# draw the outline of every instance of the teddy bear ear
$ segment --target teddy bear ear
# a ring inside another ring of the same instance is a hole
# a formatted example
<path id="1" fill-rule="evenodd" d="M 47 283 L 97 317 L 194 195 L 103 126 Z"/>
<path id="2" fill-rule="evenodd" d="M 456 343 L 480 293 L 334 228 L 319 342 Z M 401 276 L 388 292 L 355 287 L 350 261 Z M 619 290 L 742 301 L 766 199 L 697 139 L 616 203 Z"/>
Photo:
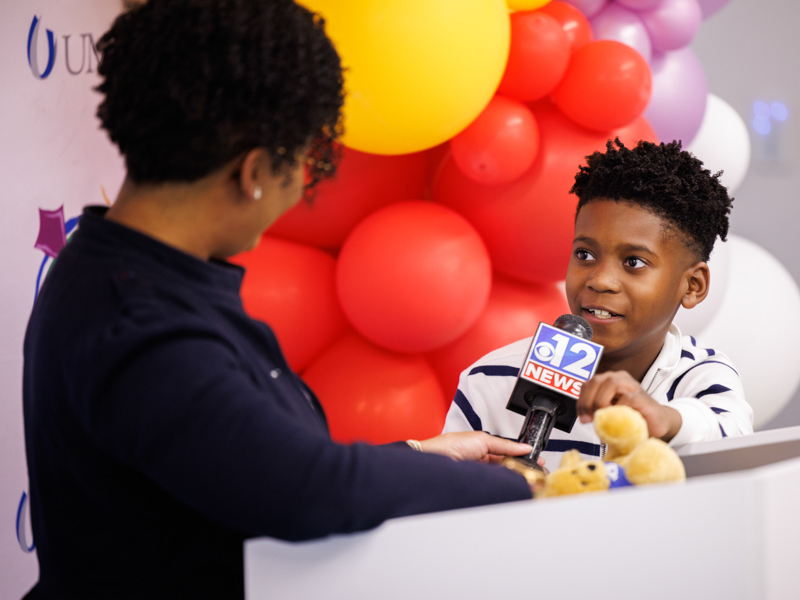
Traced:
<path id="1" fill-rule="evenodd" d="M 597 410 L 594 416 L 594 428 L 601 441 L 607 445 L 609 452 L 606 459 L 611 461 L 614 457 L 627 455 L 637 446 L 648 439 L 649 435 L 646 421 L 640 413 L 630 407 L 622 405 L 614 405 Z"/>
<path id="2" fill-rule="evenodd" d="M 573 467 L 581 463 L 582 459 L 580 454 L 578 450 L 573 449 L 564 453 L 562 457 L 560 465 L 560 469 L 568 469 Z"/>

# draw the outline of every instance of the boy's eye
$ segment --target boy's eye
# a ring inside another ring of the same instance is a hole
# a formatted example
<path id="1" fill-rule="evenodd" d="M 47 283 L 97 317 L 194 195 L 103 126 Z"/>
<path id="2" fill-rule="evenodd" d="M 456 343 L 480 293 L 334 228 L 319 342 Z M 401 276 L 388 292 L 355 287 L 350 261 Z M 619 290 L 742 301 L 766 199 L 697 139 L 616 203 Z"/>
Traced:
<path id="1" fill-rule="evenodd" d="M 642 259 L 635 257 L 630 257 L 625 261 L 625 265 L 631 268 L 637 269 L 646 266 L 646 263 Z"/>
<path id="2" fill-rule="evenodd" d="M 579 249 L 575 251 L 575 256 L 580 260 L 590 260 L 594 259 L 594 257 L 591 253 L 584 249 Z"/>

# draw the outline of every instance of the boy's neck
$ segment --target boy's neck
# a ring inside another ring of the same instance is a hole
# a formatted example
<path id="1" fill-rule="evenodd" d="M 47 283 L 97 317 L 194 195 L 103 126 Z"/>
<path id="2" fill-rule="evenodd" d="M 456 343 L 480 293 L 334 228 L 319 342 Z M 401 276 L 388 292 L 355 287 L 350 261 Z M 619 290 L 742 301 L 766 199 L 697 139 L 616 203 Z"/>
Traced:
<path id="1" fill-rule="evenodd" d="M 597 370 L 598 373 L 609 371 L 626 371 L 635 379 L 641 383 L 663 347 L 663 343 L 657 349 L 643 352 L 629 356 L 622 357 L 618 357 L 606 355 L 603 356 Z"/>

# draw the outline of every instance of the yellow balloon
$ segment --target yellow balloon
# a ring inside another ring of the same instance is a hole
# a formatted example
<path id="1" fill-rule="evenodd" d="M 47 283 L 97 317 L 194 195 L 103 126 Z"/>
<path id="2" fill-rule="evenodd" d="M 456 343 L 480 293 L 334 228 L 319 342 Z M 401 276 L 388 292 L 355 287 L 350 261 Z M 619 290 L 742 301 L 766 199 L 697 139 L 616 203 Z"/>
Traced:
<path id="1" fill-rule="evenodd" d="M 508 57 L 510 38 L 509 14 L 504 0 L 299 0 L 302 4 L 325 19 L 327 32 L 340 55 L 345 72 L 344 144 L 357 150 L 379 154 L 403 154 L 427 149 L 448 140 L 472 122 L 489 102 L 500 82 Z"/>
<path id="2" fill-rule="evenodd" d="M 550 0 L 506 0 L 508 8 L 515 11 L 525 11 L 538 9 L 550 2 Z"/>

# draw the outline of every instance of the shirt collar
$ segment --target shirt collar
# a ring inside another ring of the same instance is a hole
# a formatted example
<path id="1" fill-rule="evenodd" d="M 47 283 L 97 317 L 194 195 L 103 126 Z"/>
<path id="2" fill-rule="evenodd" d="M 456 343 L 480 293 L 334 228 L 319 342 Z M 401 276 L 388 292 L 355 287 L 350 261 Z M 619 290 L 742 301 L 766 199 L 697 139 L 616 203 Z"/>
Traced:
<path id="1" fill-rule="evenodd" d="M 135 252 L 137 256 L 145 257 L 161 267 L 198 284 L 233 291 L 238 295 L 245 269 L 237 265 L 214 259 L 206 261 L 157 240 L 147 235 L 105 218 L 108 207 L 100 206 L 86 206 L 79 222 L 79 228 L 71 242 L 79 244 L 90 243 L 112 246 L 123 251 L 127 250 Z"/>
<path id="2" fill-rule="evenodd" d="M 660 352 L 642 380 L 642 385 L 646 391 L 650 392 L 668 375 L 670 371 L 676 367 L 681 357 L 682 341 L 682 335 L 678 326 L 672 323 L 667 332 L 664 343 Z"/>

